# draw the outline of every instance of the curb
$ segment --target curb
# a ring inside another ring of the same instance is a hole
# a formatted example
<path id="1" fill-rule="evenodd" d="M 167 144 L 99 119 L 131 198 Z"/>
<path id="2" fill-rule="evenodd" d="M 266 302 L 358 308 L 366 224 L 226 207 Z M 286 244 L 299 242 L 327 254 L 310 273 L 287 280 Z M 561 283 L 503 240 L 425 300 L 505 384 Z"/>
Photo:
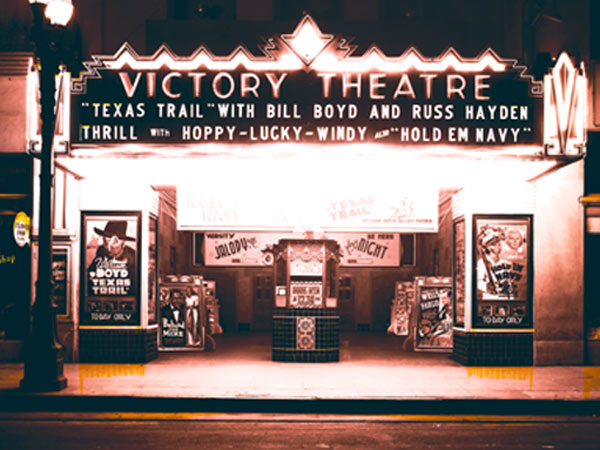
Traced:
<path id="1" fill-rule="evenodd" d="M 414 399 L 266 399 L 244 398 L 179 398 L 151 397 L 62 395 L 2 394 L 0 398 L 0 412 L 112 412 L 176 412 L 251 413 L 296 414 L 321 414 L 372 415 L 421 414 L 432 415 L 455 414 L 517 415 L 547 415 L 593 416 L 600 415 L 600 400 L 478 399 L 436 399 L 432 398 Z"/>

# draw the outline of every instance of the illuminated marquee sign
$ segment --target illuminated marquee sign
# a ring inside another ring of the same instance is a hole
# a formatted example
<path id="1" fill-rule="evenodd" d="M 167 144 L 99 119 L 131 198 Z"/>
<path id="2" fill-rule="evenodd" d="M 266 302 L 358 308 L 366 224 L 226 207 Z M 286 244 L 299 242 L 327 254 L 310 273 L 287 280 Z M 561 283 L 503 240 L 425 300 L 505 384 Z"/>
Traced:
<path id="1" fill-rule="evenodd" d="M 215 56 L 203 45 L 188 57 L 177 56 L 165 45 L 152 56 L 139 56 L 127 43 L 113 56 L 97 56 L 85 64 L 87 71 L 72 83 L 72 143 L 97 145 L 137 143 L 163 144 L 313 142 L 323 144 L 373 142 L 398 145 L 445 144 L 467 146 L 496 146 L 542 144 L 541 121 L 536 120 L 541 103 L 542 83 L 535 81 L 516 60 L 502 58 L 490 49 L 475 58 L 463 58 L 452 48 L 436 58 L 426 58 L 412 47 L 398 57 L 390 57 L 374 46 L 360 56 L 354 54 L 356 48 L 345 38 L 323 33 L 310 16 L 305 16 L 291 34 L 276 35 L 268 39 L 257 57 L 241 45 L 228 56 Z"/>

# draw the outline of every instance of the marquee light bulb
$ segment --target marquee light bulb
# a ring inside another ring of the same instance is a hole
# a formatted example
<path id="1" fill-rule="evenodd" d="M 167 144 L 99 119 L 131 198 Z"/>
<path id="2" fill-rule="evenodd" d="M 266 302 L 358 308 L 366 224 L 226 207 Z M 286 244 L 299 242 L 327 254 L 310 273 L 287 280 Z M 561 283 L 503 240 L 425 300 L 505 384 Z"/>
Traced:
<path id="1" fill-rule="evenodd" d="M 52 25 L 65 26 L 67 25 L 72 16 L 74 7 L 71 0 L 52 0 L 47 3 L 45 11 L 45 15 Z"/>

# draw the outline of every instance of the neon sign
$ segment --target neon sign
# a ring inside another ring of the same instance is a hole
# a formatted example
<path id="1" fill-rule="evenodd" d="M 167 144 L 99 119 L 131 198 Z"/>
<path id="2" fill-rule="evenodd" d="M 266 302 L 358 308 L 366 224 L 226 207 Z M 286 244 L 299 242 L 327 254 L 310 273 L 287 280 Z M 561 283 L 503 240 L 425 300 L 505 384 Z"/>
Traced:
<path id="1" fill-rule="evenodd" d="M 580 69 L 576 69 L 567 54 L 563 52 L 559 57 L 554 68 L 544 78 L 544 141 L 546 153 L 553 156 L 562 155 L 578 155 L 584 152 L 586 140 L 586 132 L 585 123 L 587 116 L 587 81 L 583 64 Z"/>
<path id="2" fill-rule="evenodd" d="M 387 56 L 375 45 L 359 56 L 347 38 L 323 33 L 313 19 L 306 15 L 291 34 L 280 34 L 267 39 L 259 57 L 240 45 L 228 56 L 216 56 L 203 45 L 188 57 L 177 56 L 164 44 L 152 56 L 139 56 L 127 43 L 113 56 L 94 56 L 92 61 L 85 63 L 86 72 L 72 82 L 73 106 L 72 141 L 75 146 L 136 143 L 165 144 L 314 142 L 323 144 L 372 142 L 397 145 L 416 145 L 436 143 L 464 146 L 499 146 L 541 144 L 542 132 L 535 117 L 541 105 L 542 83 L 535 81 L 516 60 L 500 58 L 491 48 L 474 58 L 464 58 L 451 48 L 438 57 L 426 58 L 412 47 L 399 56 Z"/>

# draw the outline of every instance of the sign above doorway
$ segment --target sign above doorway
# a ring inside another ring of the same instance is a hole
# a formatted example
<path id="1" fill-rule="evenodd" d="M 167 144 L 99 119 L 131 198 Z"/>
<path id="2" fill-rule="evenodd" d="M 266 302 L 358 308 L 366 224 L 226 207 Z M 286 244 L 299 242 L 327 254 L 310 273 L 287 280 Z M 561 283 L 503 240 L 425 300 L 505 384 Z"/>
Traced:
<path id="1" fill-rule="evenodd" d="M 462 147 L 541 146 L 543 138 L 541 126 L 542 83 L 535 81 L 515 59 L 500 58 L 491 48 L 474 58 L 464 58 L 451 48 L 437 57 L 425 57 L 412 47 L 399 56 L 387 56 L 375 45 L 359 57 L 347 38 L 322 32 L 314 20 L 306 14 L 291 34 L 280 34 L 267 39 L 259 57 L 242 45 L 226 56 L 216 56 L 203 45 L 188 57 L 176 56 L 165 44 L 150 56 L 139 56 L 127 43 L 113 56 L 96 56 L 85 64 L 87 71 L 72 82 L 72 144 L 78 147 L 137 144 L 169 145 L 302 143 L 324 144 L 373 143 L 412 147 L 441 144 Z"/>

